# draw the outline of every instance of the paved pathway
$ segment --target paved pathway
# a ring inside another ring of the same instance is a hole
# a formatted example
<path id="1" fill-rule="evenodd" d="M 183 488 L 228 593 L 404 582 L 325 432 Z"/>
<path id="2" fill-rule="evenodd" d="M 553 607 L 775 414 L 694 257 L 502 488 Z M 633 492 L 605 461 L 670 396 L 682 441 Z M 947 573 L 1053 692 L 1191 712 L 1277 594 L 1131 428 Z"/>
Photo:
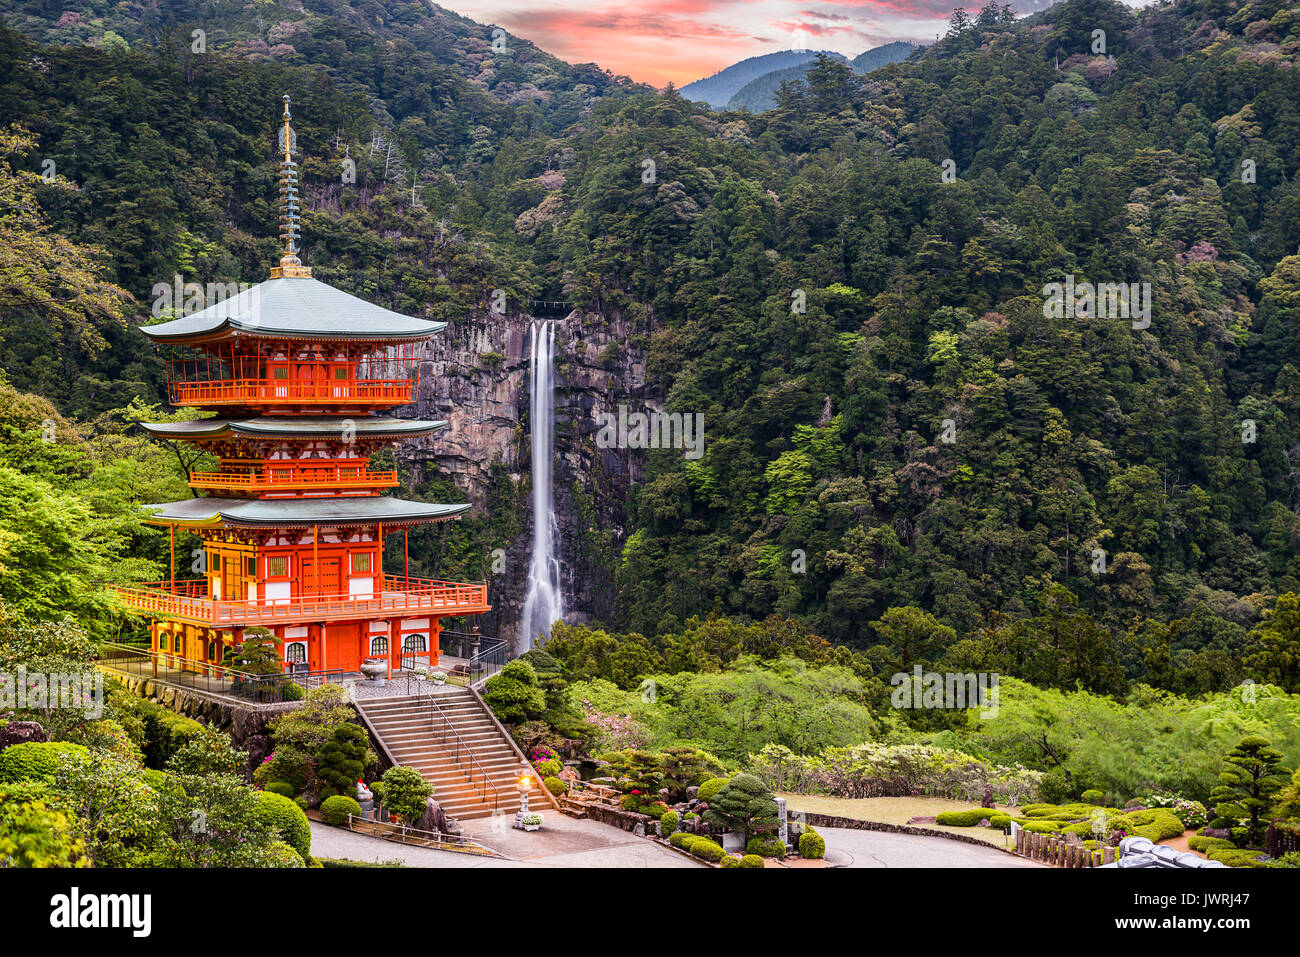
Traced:
<path id="1" fill-rule="evenodd" d="M 1044 866 L 991 847 L 984 847 L 943 838 L 887 832 L 817 826 L 817 830 L 827 841 L 827 861 L 835 865 L 857 868 L 893 868 L 924 867 L 953 868 L 1039 867 Z"/>
<path id="2" fill-rule="evenodd" d="M 546 824 L 538 832 L 525 832 L 509 827 L 513 817 L 466 822 L 466 833 L 510 859 L 501 859 L 405 845 L 375 838 L 312 821 L 312 851 L 315 856 L 374 862 L 399 860 L 410 867 L 594 867 L 599 868 L 700 867 L 679 853 L 609 825 L 575 819 L 552 812 L 545 815 Z"/>

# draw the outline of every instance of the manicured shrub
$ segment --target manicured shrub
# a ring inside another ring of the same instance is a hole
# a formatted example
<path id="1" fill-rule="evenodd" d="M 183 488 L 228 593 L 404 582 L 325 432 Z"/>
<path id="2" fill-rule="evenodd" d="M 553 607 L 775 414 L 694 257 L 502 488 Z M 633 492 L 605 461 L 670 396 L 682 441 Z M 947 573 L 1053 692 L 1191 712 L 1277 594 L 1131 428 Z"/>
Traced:
<path id="1" fill-rule="evenodd" d="M 292 799 L 294 796 L 294 791 L 291 785 L 286 782 L 280 781 L 271 781 L 262 786 L 262 790 L 268 792 L 280 795 Z"/>
<path id="2" fill-rule="evenodd" d="M 558 777 L 563 769 L 562 763 L 557 758 L 550 758 L 535 763 L 535 767 L 539 775 L 546 777 Z"/>
<path id="3" fill-rule="evenodd" d="M 1018 822 L 1023 830 L 1032 833 L 1051 834 L 1055 834 L 1059 832 L 1060 828 L 1059 822 L 1035 820 L 1022 820 Z"/>
<path id="4" fill-rule="evenodd" d="M 335 795 L 325 800 L 320 807 L 321 818 L 325 823 L 337 826 L 346 825 L 349 813 L 357 817 L 362 813 L 359 803 L 353 798 L 343 795 Z"/>
<path id="5" fill-rule="evenodd" d="M 756 868 L 765 868 L 766 865 L 762 856 L 747 854 L 740 858 L 740 867 L 749 869 Z"/>
<path id="6" fill-rule="evenodd" d="M 697 837 L 687 845 L 689 852 L 696 857 L 714 863 L 718 862 L 727 855 L 722 847 L 709 839 L 702 837 Z"/>
<path id="7" fill-rule="evenodd" d="M 729 855 L 720 860 L 720 867 L 724 869 L 733 868 L 739 868 L 741 865 L 741 857 Z"/>
<path id="8" fill-rule="evenodd" d="M 1188 845 L 1191 850 L 1207 854 L 1211 850 L 1235 849 L 1235 845 L 1230 840 L 1200 835 L 1195 835 L 1188 839 Z"/>
<path id="9" fill-rule="evenodd" d="M 782 858 L 786 857 L 786 846 L 778 837 L 766 838 L 755 837 L 750 839 L 746 845 L 746 854 L 755 854 L 763 857 Z"/>
<path id="10" fill-rule="evenodd" d="M 820 859 L 824 857 L 826 848 L 825 841 L 819 834 L 811 831 L 804 831 L 798 838 L 798 851 L 800 856 L 806 859 Z"/>
<path id="11" fill-rule="evenodd" d="M 685 849 L 688 838 L 693 838 L 694 836 L 681 831 L 678 831 L 671 834 L 668 839 L 671 846 L 678 848 Z"/>
<path id="12" fill-rule="evenodd" d="M 300 795 L 293 798 L 295 804 L 305 812 L 306 810 L 310 809 L 311 805 L 309 800 L 304 796 Z"/>
<path id="13" fill-rule="evenodd" d="M 270 844 L 267 849 L 269 866 L 273 868 L 301 868 L 306 866 L 304 859 L 292 846 L 283 841 L 277 841 Z"/>
<path id="14" fill-rule="evenodd" d="M 1011 816 L 1003 812 L 995 812 L 989 816 L 988 820 L 991 827 L 996 829 L 1005 830 L 1011 822 Z"/>
<path id="15" fill-rule="evenodd" d="M 1102 805 L 1104 802 L 1104 795 L 1100 790 L 1090 789 L 1083 792 L 1079 799 L 1085 804 L 1092 805 Z"/>
<path id="16" fill-rule="evenodd" d="M 311 835 L 310 824 L 303 811 L 287 796 L 268 790 L 257 792 L 258 803 L 257 816 L 273 828 L 280 838 L 294 850 L 304 862 L 311 855 Z"/>
<path id="17" fill-rule="evenodd" d="M 709 779 L 699 786 L 697 796 L 700 801 L 706 804 L 712 804 L 718 795 L 730 782 L 730 778 L 719 777 Z"/>
<path id="18" fill-rule="evenodd" d="M 544 784 L 547 790 L 553 795 L 558 796 L 566 794 L 568 790 L 567 785 L 559 777 L 553 776 L 547 776 L 544 780 Z"/>
<path id="19" fill-rule="evenodd" d="M 936 815 L 936 823 L 942 825 L 963 827 L 974 826 L 989 818 L 995 812 L 985 808 L 976 808 L 966 810 L 941 812 Z"/>
<path id="20" fill-rule="evenodd" d="M 1231 867 L 1264 867 L 1268 865 L 1259 860 L 1262 852 L 1236 848 L 1212 848 L 1205 853 L 1210 860 L 1221 862 Z"/>
<path id="21" fill-rule="evenodd" d="M 416 769 L 399 765 L 389 768 L 384 774 L 382 779 L 384 787 L 385 805 L 389 813 L 399 815 L 409 824 L 414 825 L 421 819 L 427 807 L 427 799 L 434 793 L 434 787 L 423 779 Z"/>
<path id="22" fill-rule="evenodd" d="M 668 810 L 661 816 L 660 821 L 662 831 L 665 836 L 670 835 L 676 831 L 680 821 L 680 817 L 677 811 L 673 810 Z"/>
<path id="23" fill-rule="evenodd" d="M 263 785 L 270 781 L 282 781 L 288 783 L 293 789 L 293 793 L 301 792 L 306 786 L 308 771 L 308 757 L 300 752 L 287 749 L 278 749 L 270 754 L 253 772 L 254 784 Z"/>
<path id="24" fill-rule="evenodd" d="M 507 664 L 499 673 L 486 681 L 483 694 L 484 699 L 502 723 L 516 723 L 540 716 L 545 711 L 547 703 L 545 694 L 540 686 L 536 670 L 529 662 L 517 659 Z"/>
<path id="25" fill-rule="evenodd" d="M 324 798 L 337 794 L 350 795 L 355 793 L 356 782 L 363 777 L 369 749 L 369 738 L 367 733 L 360 725 L 348 722 L 336 727 L 320 752 L 316 774 L 321 783 L 321 793 Z"/>
<path id="26" fill-rule="evenodd" d="M 51 778 L 65 765 L 65 761 L 84 761 L 89 759 L 89 749 L 84 746 L 65 742 L 26 742 L 9 746 L 0 752 L 0 782 L 17 782 Z"/>

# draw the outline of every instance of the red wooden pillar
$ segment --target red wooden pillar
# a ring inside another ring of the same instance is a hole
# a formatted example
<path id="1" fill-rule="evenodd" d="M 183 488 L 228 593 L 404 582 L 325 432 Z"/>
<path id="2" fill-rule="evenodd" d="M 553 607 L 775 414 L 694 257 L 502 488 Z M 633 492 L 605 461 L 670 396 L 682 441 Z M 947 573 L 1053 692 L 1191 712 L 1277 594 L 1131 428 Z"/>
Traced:
<path id="1" fill-rule="evenodd" d="M 174 595 L 176 578 L 175 565 L 175 524 L 169 525 L 170 539 L 169 589 Z"/>
<path id="2" fill-rule="evenodd" d="M 403 526 L 404 544 L 404 577 L 406 580 L 403 587 L 409 587 L 409 526 Z"/>

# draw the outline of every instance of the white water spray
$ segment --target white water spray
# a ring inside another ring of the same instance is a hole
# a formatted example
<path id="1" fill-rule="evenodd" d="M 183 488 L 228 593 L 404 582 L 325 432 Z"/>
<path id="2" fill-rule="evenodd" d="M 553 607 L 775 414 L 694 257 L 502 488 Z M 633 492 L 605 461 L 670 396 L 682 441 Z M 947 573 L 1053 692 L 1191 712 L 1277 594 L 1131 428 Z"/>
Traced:
<path id="1" fill-rule="evenodd" d="M 555 329 L 552 320 L 533 323 L 531 336 L 530 393 L 533 528 L 533 541 L 528 580 L 528 588 L 523 608 L 517 653 L 529 651 L 538 634 L 549 634 L 551 625 L 564 616 L 558 555 L 559 531 L 552 494 L 554 411 L 554 361 Z"/>

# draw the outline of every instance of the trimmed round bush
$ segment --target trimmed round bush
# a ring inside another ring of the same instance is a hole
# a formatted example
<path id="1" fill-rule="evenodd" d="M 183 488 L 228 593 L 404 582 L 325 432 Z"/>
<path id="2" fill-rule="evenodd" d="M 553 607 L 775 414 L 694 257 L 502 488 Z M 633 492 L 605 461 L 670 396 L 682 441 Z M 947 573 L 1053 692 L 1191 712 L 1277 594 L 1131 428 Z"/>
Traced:
<path id="1" fill-rule="evenodd" d="M 718 795 L 730 782 L 731 778 L 720 777 L 707 780 L 699 786 L 697 796 L 700 801 L 706 804 L 712 804 Z"/>
<path id="2" fill-rule="evenodd" d="M 661 829 L 665 835 L 670 835 L 676 831 L 679 825 L 680 817 L 678 812 L 674 810 L 667 810 L 660 818 Z"/>
<path id="3" fill-rule="evenodd" d="M 311 856 L 311 833 L 309 821 L 302 809 L 287 796 L 268 790 L 257 792 L 258 805 L 257 816 L 272 827 L 280 838 L 294 850 L 303 862 Z"/>
<path id="4" fill-rule="evenodd" d="M 988 819 L 990 827 L 997 829 L 1004 830 L 1008 827 L 1012 820 L 1010 815 L 1003 812 L 998 812 L 990 815 Z"/>
<path id="5" fill-rule="evenodd" d="M 287 782 L 281 781 L 272 781 L 267 783 L 263 786 L 262 790 L 292 799 L 295 793 L 293 786 Z"/>
<path id="6" fill-rule="evenodd" d="M 936 823 L 942 825 L 964 827 L 974 826 L 987 819 L 994 813 L 991 809 L 983 808 L 974 808 L 969 810 L 940 812 L 936 817 Z"/>
<path id="7" fill-rule="evenodd" d="M 673 833 L 669 837 L 669 843 L 674 847 L 681 849 L 685 849 L 688 837 L 693 839 L 694 835 L 689 835 L 685 832 L 678 831 Z"/>
<path id="8" fill-rule="evenodd" d="M 1090 789 L 1083 792 L 1080 799 L 1083 803 L 1096 806 L 1104 804 L 1104 795 L 1100 790 L 1094 789 Z"/>
<path id="9" fill-rule="evenodd" d="M 284 841 L 276 841 L 268 846 L 269 866 L 275 868 L 302 868 L 306 866 L 305 861 L 294 848 Z"/>
<path id="10" fill-rule="evenodd" d="M 720 862 L 720 867 L 725 869 L 732 868 L 737 868 L 741 867 L 741 858 L 737 856 L 729 855 L 723 858 Z"/>
<path id="11" fill-rule="evenodd" d="M 825 841 L 819 834 L 809 831 L 804 831 L 799 837 L 797 846 L 800 857 L 807 859 L 820 859 L 824 857 L 826 848 Z"/>
<path id="12" fill-rule="evenodd" d="M 544 784 L 546 788 L 552 795 L 557 796 L 563 795 L 567 793 L 568 789 L 565 783 L 559 778 L 555 776 L 548 776 L 544 778 Z"/>
<path id="13" fill-rule="evenodd" d="M 0 782 L 14 782 L 43 779 L 49 781 L 64 765 L 65 760 L 83 761 L 89 759 L 89 749 L 84 746 L 65 742 L 26 742 L 9 746 L 0 752 Z"/>
<path id="14" fill-rule="evenodd" d="M 786 846 L 778 837 L 766 838 L 753 837 L 746 843 L 746 854 L 755 854 L 763 857 L 782 858 L 786 857 Z"/>
<path id="15" fill-rule="evenodd" d="M 1188 845 L 1191 850 L 1207 854 L 1212 850 L 1234 849 L 1235 845 L 1230 840 L 1200 835 L 1196 835 L 1188 839 Z"/>
<path id="16" fill-rule="evenodd" d="M 694 840 L 690 842 L 687 849 L 694 856 L 712 863 L 718 863 L 727 854 L 722 847 L 709 839 L 697 836 Z"/>
<path id="17" fill-rule="evenodd" d="M 336 826 L 340 826 L 347 823 L 349 813 L 359 818 L 362 812 L 360 805 L 356 800 L 345 795 L 335 795 L 325 800 L 319 808 L 323 822 Z"/>
<path id="18" fill-rule="evenodd" d="M 550 758 L 541 761 L 535 762 L 535 767 L 539 775 L 546 777 L 558 777 L 563 768 L 562 762 L 555 758 Z"/>
<path id="19" fill-rule="evenodd" d="M 1032 820 L 1022 820 L 1018 822 L 1023 830 L 1031 833 L 1052 834 L 1058 833 L 1060 829 L 1059 823 L 1050 821 Z"/>
<path id="20" fill-rule="evenodd" d="M 749 869 L 756 868 L 765 868 L 766 864 L 762 856 L 747 854 L 740 858 L 740 867 Z"/>
<path id="21" fill-rule="evenodd" d="M 295 804 L 305 812 L 306 810 L 310 809 L 310 802 L 306 796 L 299 795 L 293 798 Z"/>
<path id="22" fill-rule="evenodd" d="M 1205 853 L 1210 860 L 1221 862 L 1231 867 L 1266 867 L 1265 863 L 1259 860 L 1262 852 L 1236 848 L 1214 848 Z"/>

